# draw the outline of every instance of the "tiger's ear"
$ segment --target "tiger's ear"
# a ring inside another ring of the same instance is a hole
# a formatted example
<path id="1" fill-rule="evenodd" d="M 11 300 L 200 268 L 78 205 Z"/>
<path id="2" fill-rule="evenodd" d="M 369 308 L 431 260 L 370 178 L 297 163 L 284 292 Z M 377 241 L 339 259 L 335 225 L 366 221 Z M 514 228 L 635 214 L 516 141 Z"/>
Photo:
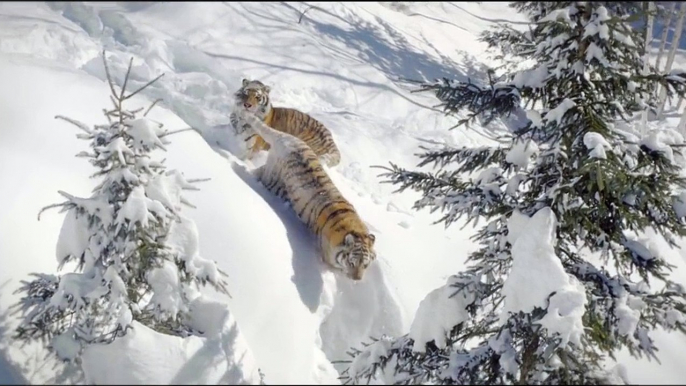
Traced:
<path id="1" fill-rule="evenodd" d="M 243 80 L 242 78 L 242 87 L 243 87 L 247 86 L 250 81 L 249 80 L 244 78 Z"/>
<path id="2" fill-rule="evenodd" d="M 371 239 L 372 246 L 375 242 L 375 238 L 376 239 L 375 235 L 370 233 L 369 236 L 370 241 Z"/>
<path id="3" fill-rule="evenodd" d="M 345 245 L 349 247 L 350 247 L 354 244 L 355 238 L 353 234 L 351 233 L 349 233 L 345 236 L 344 241 Z"/>
<path id="4" fill-rule="evenodd" d="M 264 91 L 267 93 L 270 93 L 271 89 L 269 86 L 265 85 L 264 87 Z"/>

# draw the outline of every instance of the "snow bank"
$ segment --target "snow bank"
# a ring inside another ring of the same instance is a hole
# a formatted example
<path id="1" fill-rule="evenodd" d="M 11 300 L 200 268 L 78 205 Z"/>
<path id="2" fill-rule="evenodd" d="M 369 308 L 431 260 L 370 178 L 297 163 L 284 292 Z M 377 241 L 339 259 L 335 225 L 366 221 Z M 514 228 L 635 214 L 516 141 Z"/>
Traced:
<path id="1" fill-rule="evenodd" d="M 200 297 L 191 303 L 192 326 L 204 332 L 204 337 L 193 336 L 182 338 L 159 333 L 137 322 L 133 323 L 127 335 L 107 345 L 93 345 L 86 348 L 82 357 L 84 370 L 87 382 L 93 384 L 233 384 L 239 385 L 259 384 L 260 378 L 255 360 L 233 316 L 226 305 Z"/>

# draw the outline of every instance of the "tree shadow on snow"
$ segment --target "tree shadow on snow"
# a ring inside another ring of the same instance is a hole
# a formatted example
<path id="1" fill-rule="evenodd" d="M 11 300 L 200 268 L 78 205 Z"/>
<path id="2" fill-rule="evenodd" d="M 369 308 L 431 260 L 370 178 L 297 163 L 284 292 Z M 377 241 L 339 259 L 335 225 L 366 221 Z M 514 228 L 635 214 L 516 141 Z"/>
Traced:
<path id="1" fill-rule="evenodd" d="M 289 4 L 283 2 L 266 6 L 258 11 L 239 3 L 225 3 L 225 5 L 257 27 L 255 31 L 256 37 L 265 36 L 259 48 L 277 55 L 288 57 L 288 64 L 277 64 L 272 61 L 258 59 L 231 52 L 215 52 L 199 49 L 199 52 L 212 57 L 255 64 L 262 68 L 272 68 L 278 71 L 289 71 L 318 76 L 330 77 L 357 86 L 379 89 L 393 93 L 409 102 L 422 107 L 431 108 L 387 85 L 370 80 L 349 77 L 317 68 L 306 58 L 292 57 L 288 56 L 288 46 L 314 40 L 317 46 L 325 49 L 334 57 L 372 66 L 382 73 L 397 86 L 404 84 L 404 80 L 432 81 L 443 77 L 466 81 L 468 72 L 473 70 L 444 54 L 439 54 L 438 58 L 414 48 L 408 39 L 390 24 L 375 16 L 375 24 L 352 15 L 344 18 L 317 6 L 302 18 L 302 22 L 297 24 L 302 11 Z M 321 21 L 321 14 L 338 20 L 346 24 L 346 30 L 332 23 Z M 272 33 L 280 31 L 292 32 L 294 37 L 271 38 Z M 292 17 L 284 18 L 284 11 L 280 7 L 291 9 Z M 309 3 L 303 3 L 303 9 L 309 8 Z M 346 49 L 342 50 L 336 42 L 341 43 Z"/>
<path id="2" fill-rule="evenodd" d="M 221 336 L 213 336 L 208 338 L 199 350 L 194 353 L 182 366 L 174 376 L 169 384 L 207 384 L 212 380 L 207 378 L 212 376 L 215 368 L 225 364 L 228 366 L 226 371 L 218 381 L 218 384 L 241 384 L 249 374 L 242 374 L 242 369 L 240 365 L 235 366 L 242 363 L 246 354 L 245 351 L 240 358 L 233 358 L 236 353 L 229 351 L 235 347 L 235 342 L 238 337 L 238 331 L 237 326 L 235 323 L 228 332 L 223 332 Z"/>
<path id="3" fill-rule="evenodd" d="M 404 80 L 412 80 L 428 82 L 442 78 L 464 81 L 470 80 L 478 84 L 488 85 L 488 67 L 466 51 L 456 49 L 453 53 L 441 51 L 420 32 L 414 39 L 433 52 L 426 52 L 416 49 L 407 37 L 377 15 L 372 23 L 351 13 L 344 18 L 325 9 L 315 6 L 297 23 L 303 11 L 283 2 L 256 11 L 238 3 L 226 4 L 252 23 L 259 25 L 258 34 L 264 29 L 287 30 L 297 36 L 308 30 L 312 30 L 310 35 L 317 45 L 327 50 L 329 54 L 347 62 L 353 61 L 371 66 L 385 75 L 397 88 L 369 80 L 349 78 L 343 75 L 316 68 L 306 58 L 290 57 L 288 64 L 278 64 L 232 53 L 200 51 L 211 57 L 252 63 L 264 68 L 272 68 L 278 71 L 288 71 L 317 76 L 330 77 L 356 86 L 372 88 L 391 92 L 413 104 L 436 111 L 437 99 L 434 106 L 424 105 L 418 99 L 398 90 L 410 91 L 418 89 L 416 85 L 409 84 Z M 286 37 L 275 40 L 265 39 L 260 48 L 283 56 L 283 45 L 302 44 L 303 38 L 298 37 L 290 39 Z M 509 119 L 502 119 L 504 126 L 511 130 L 519 124 Z M 497 135 L 498 127 L 483 128 L 490 137 Z M 284 18 L 280 6 L 291 10 L 293 18 Z M 307 3 L 303 3 L 302 10 L 311 6 Z M 340 21 L 335 24 L 327 21 L 333 19 Z"/>
<path id="4" fill-rule="evenodd" d="M 9 320 L 10 310 L 6 309 L 0 309 L 0 385 L 21 384 L 29 384 L 29 382 L 24 378 L 18 364 L 11 360 L 7 348 L 11 340 L 12 331 L 9 325 Z M 3 292 L 7 291 L 7 287 L 10 282 L 9 279 L 0 285 L 0 299 Z"/>
<path id="5" fill-rule="evenodd" d="M 431 81 L 435 79 L 445 77 L 453 79 L 464 80 L 465 76 L 459 63 L 445 55 L 441 55 L 438 59 L 427 53 L 416 50 L 405 36 L 390 24 L 378 16 L 374 16 L 375 23 L 369 22 L 353 14 L 349 14 L 345 19 L 320 7 L 316 7 L 302 18 L 302 23 L 311 27 L 317 36 L 344 44 L 349 50 L 356 53 L 360 63 L 366 63 L 381 71 L 388 78 L 393 81 L 404 79 L 410 79 L 422 81 Z M 321 14 L 334 18 L 346 24 L 346 30 L 334 24 L 322 21 Z M 299 15 L 301 11 L 286 3 L 281 3 Z M 309 3 L 303 3 L 304 7 L 310 7 Z"/>

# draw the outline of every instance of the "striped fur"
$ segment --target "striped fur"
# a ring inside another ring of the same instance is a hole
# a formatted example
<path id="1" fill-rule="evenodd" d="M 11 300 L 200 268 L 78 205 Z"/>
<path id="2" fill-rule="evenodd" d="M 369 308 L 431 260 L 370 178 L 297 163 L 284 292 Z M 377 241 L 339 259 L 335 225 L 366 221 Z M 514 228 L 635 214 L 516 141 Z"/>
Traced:
<path id="1" fill-rule="evenodd" d="M 240 119 L 271 145 L 265 165 L 257 169 L 257 175 L 263 185 L 273 193 L 280 197 L 285 198 L 290 202 L 297 215 L 319 239 L 323 261 L 332 267 L 342 271 L 352 280 L 361 280 L 367 268 L 377 258 L 374 249 L 375 236 L 371 234 L 353 206 L 345 199 L 330 179 L 313 150 L 302 140 L 292 135 L 271 129 L 258 117 L 242 109 L 235 109 Z"/>
<path id="2" fill-rule="evenodd" d="M 321 123 L 307 114 L 291 108 L 273 107 L 270 98 L 270 88 L 259 81 L 243 79 L 242 86 L 235 94 L 236 107 L 245 109 L 263 119 L 264 123 L 276 130 L 290 134 L 299 138 L 305 142 L 325 164 L 332 167 L 340 163 L 340 153 L 330 131 Z M 251 157 L 260 150 L 269 150 L 270 146 L 258 135 L 246 131 L 247 125 L 240 123 L 237 115 L 233 112 L 230 117 L 231 122 L 239 135 L 245 133 L 248 137 L 246 141 L 255 140 L 250 146 L 249 157 Z"/>

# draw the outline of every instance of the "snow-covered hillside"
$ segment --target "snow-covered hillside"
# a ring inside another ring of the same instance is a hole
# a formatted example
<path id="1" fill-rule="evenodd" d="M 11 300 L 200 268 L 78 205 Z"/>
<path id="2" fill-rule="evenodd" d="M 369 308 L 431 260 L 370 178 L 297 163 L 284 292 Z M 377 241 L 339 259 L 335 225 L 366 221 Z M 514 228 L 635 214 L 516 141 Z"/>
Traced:
<path id="1" fill-rule="evenodd" d="M 413 168 L 417 162 L 413 154 L 425 142 L 476 145 L 490 143 L 494 131 L 505 129 L 501 122 L 471 130 L 447 130 L 457 121 L 432 108 L 437 102 L 431 95 L 412 93 L 403 79 L 483 78 L 487 56 L 476 35 L 497 21 L 524 21 L 504 3 L 282 3 L 191 2 L 187 3 L 0 3 L 0 208 L 0 382 L 65 383 L 39 345 L 20 347 L 9 338 L 17 322 L 8 309 L 19 297 L 12 292 L 31 272 L 56 272 L 55 247 L 65 215 L 47 211 L 38 222 L 35 216 L 43 206 L 61 201 L 58 190 L 87 197 L 96 182 L 87 178 L 94 170 L 75 154 L 86 149 L 71 126 L 53 118 L 59 114 L 91 124 L 103 122 L 102 108 L 111 106 L 100 52 L 105 49 L 116 79 L 122 79 L 129 60 L 133 56 L 132 86 L 136 86 L 164 72 L 164 77 L 131 101 L 134 108 L 162 99 L 150 116 L 170 129 L 196 128 L 170 137 L 172 144 L 164 155 L 169 166 L 193 178 L 212 178 L 187 196 L 198 208 L 185 211 L 198 225 L 201 256 L 215 261 L 228 275 L 230 298 L 207 291 L 212 298 L 227 305 L 267 383 L 333 383 L 344 366 L 330 362 L 347 359 L 346 350 L 380 334 L 399 335 L 407 332 L 421 300 L 461 268 L 466 257 L 475 247 L 469 239 L 474 230 L 456 224 L 447 230 L 431 223 L 437 216 L 412 211 L 413 193 L 393 194 L 393 186 L 379 183 L 378 170 L 369 167 L 390 162 Z M 274 104 L 306 111 L 330 128 L 342 154 L 342 162 L 329 171 L 332 179 L 376 235 L 377 259 L 363 281 L 355 283 L 326 269 L 316 254 L 314 240 L 289 207 L 266 191 L 249 171 L 255 166 L 238 160 L 242 149 L 230 133 L 228 113 L 242 78 L 258 79 L 271 86 Z M 681 383 L 685 361 L 680 354 L 686 338 L 660 335 L 662 365 L 626 360 L 628 375 L 635 382 Z M 154 382 L 134 371 L 108 375 L 102 370 L 97 382 Z M 168 362 L 159 372 L 159 382 L 180 382 L 177 365 Z M 686 283 L 684 251 L 668 251 L 682 283 Z M 138 344 L 142 357 L 160 355 L 144 337 Z M 206 365 L 201 360 L 189 358 L 184 377 Z"/>

